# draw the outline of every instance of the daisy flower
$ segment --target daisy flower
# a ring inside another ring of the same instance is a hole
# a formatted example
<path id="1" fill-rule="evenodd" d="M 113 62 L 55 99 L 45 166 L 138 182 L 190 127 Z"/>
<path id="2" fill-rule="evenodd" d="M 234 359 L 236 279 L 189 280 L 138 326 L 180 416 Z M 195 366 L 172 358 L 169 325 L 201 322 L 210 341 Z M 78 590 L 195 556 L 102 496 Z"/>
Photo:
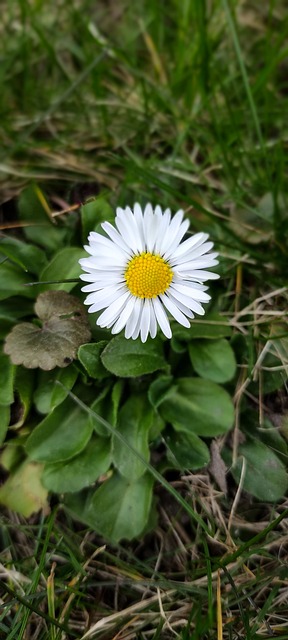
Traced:
<path id="1" fill-rule="evenodd" d="M 218 274 L 205 270 L 218 264 L 217 253 L 207 253 L 213 248 L 213 242 L 207 242 L 208 237 L 207 233 L 197 233 L 182 241 L 189 227 L 189 220 L 183 220 L 184 213 L 180 209 L 172 218 L 170 208 L 163 211 L 158 204 L 153 211 L 152 204 L 147 204 L 144 210 L 136 203 L 133 208 L 116 208 L 115 226 L 107 222 L 101 224 L 106 236 L 92 231 L 88 238 L 88 245 L 84 247 L 90 256 L 79 261 L 84 273 L 79 277 L 87 283 L 81 290 L 88 294 L 84 304 L 90 305 L 89 313 L 102 311 L 96 322 L 101 328 L 110 328 L 115 335 L 125 328 L 125 337 L 135 339 L 140 335 L 141 341 L 145 342 L 148 336 L 156 337 L 158 325 L 167 338 L 171 338 L 172 334 L 168 316 L 172 317 L 183 326 L 189 328 L 195 313 L 203 316 L 205 312 L 202 304 L 210 301 L 210 296 L 206 293 L 207 287 L 203 284 L 206 280 L 218 278 Z"/>

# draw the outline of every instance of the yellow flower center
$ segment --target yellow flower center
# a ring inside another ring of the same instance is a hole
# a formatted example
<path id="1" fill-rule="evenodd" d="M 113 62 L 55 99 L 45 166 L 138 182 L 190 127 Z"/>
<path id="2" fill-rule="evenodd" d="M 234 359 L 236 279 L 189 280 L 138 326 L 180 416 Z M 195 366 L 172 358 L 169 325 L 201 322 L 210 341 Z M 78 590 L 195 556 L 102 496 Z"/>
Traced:
<path id="1" fill-rule="evenodd" d="M 173 276 L 173 272 L 169 265 L 161 256 L 144 252 L 139 255 L 132 258 L 128 264 L 124 275 L 128 288 L 133 295 L 142 298 L 153 298 L 164 293 L 171 283 Z"/>

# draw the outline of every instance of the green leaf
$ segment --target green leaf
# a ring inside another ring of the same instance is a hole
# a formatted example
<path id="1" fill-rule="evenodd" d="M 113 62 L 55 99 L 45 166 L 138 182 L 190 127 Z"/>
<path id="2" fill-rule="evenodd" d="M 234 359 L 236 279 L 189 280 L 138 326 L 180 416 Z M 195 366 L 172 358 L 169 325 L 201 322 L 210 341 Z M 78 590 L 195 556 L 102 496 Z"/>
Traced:
<path id="1" fill-rule="evenodd" d="M 20 296 L 14 296 L 16 297 L 11 297 L 1 302 L 0 309 L 0 339 L 5 338 L 11 327 L 20 318 L 33 314 L 33 302 L 24 298 Z M 1 264 L 0 269 L 1 271 Z"/>
<path id="2" fill-rule="evenodd" d="M 194 369 L 200 377 L 219 383 L 223 383 L 232 379 L 235 374 L 237 365 L 236 362 L 234 352 L 226 338 L 213 341 L 204 340 L 192 341 L 188 347 L 189 355 Z"/>
<path id="3" fill-rule="evenodd" d="M 192 470 L 201 468 L 207 465 L 210 459 L 210 454 L 207 445 L 195 434 L 191 432 L 189 433 L 176 433 L 170 430 L 169 434 L 165 439 L 168 448 L 167 455 L 168 460 L 172 461 L 173 466 L 183 471 L 186 469 Z"/>
<path id="4" fill-rule="evenodd" d="M 26 517 L 30 516 L 41 509 L 48 511 L 47 496 L 47 491 L 41 483 L 42 465 L 32 462 L 26 461 L 12 473 L 0 489 L 0 503 Z"/>
<path id="5" fill-rule="evenodd" d="M 49 216 L 42 203 L 41 199 L 45 198 L 39 188 L 35 186 L 30 186 L 22 192 L 18 200 L 19 220 L 25 223 L 32 223 L 23 227 L 23 231 L 27 239 L 51 251 L 55 251 L 59 247 L 65 245 L 65 239 L 67 236 L 67 230 L 58 224 Z"/>
<path id="6" fill-rule="evenodd" d="M 226 432 L 232 427 L 234 418 L 234 412 L 232 400 L 227 392 L 215 383 L 197 378 L 183 378 L 177 380 L 177 384 L 172 387 L 164 398 L 159 408 L 160 414 L 165 420 L 183 431 L 204 436 L 216 436 Z"/>
<path id="7" fill-rule="evenodd" d="M 276 367 L 277 368 L 283 364 L 279 358 L 272 353 L 268 352 L 265 356 L 264 360 L 261 364 L 266 368 L 261 369 L 261 385 L 259 385 L 259 380 L 253 381 L 249 384 L 249 392 L 256 396 L 260 394 L 264 396 L 272 393 L 278 390 L 283 389 L 284 384 L 287 379 L 287 374 L 284 373 L 283 369 L 277 370 L 272 370 Z"/>
<path id="8" fill-rule="evenodd" d="M 46 414 L 63 402 L 74 385 L 78 375 L 77 369 L 72 364 L 68 367 L 63 369 L 56 369 L 51 372 L 47 372 L 41 371 L 39 375 L 37 387 L 34 394 L 34 402 L 39 413 Z M 57 384 L 59 381 L 61 384 Z"/>
<path id="9" fill-rule="evenodd" d="M 67 367 L 76 356 L 78 348 L 82 342 L 86 342 L 91 336 L 85 309 L 78 299 L 62 291 L 48 291 L 39 295 L 35 307 L 36 312 L 43 323 L 42 328 L 30 323 L 23 323 L 15 326 L 6 338 L 4 349 L 5 353 L 10 355 L 13 364 L 22 364 L 27 368 L 34 368 L 39 367 L 47 371 L 57 367 Z"/>
<path id="10" fill-rule="evenodd" d="M 0 312 L 0 321 L 6 320 L 12 323 L 14 323 L 20 318 L 34 314 L 33 313 L 33 300 L 28 300 L 19 296 L 14 296 L 16 297 L 11 297 L 5 301 L 1 301 Z"/>
<path id="11" fill-rule="evenodd" d="M 39 248 L 21 241 L 15 238 L 2 237 L 0 241 L 0 252 L 9 258 L 23 270 L 38 275 L 45 266 L 47 262 L 47 259 L 44 252 Z"/>
<path id="12" fill-rule="evenodd" d="M 163 355 L 162 340 L 149 340 L 144 344 L 139 340 L 132 341 L 119 336 L 112 339 L 102 352 L 101 357 L 103 363 L 107 370 L 117 376 L 124 377 L 135 377 L 151 373 L 159 369 L 168 368 Z"/>
<path id="13" fill-rule="evenodd" d="M 79 454 L 85 447 L 89 441 L 93 430 L 91 423 L 89 421 L 87 413 L 82 410 L 71 402 L 70 397 L 57 407 L 33 430 L 26 443 L 26 447 L 29 457 L 33 460 L 52 463 L 69 459 Z"/>
<path id="14" fill-rule="evenodd" d="M 23 450 L 22 446 L 15 445 L 15 441 L 16 440 L 12 439 L 7 442 L 5 447 L 2 451 L 0 461 L 1 466 L 7 471 L 10 472 L 15 471 L 19 466 L 19 465 L 23 463 Z"/>
<path id="15" fill-rule="evenodd" d="M 85 510 L 85 520 L 102 535 L 107 538 L 116 543 L 123 539 L 130 540 L 141 534 L 148 520 L 151 505 L 152 495 L 153 480 L 151 476 L 147 474 L 144 475 L 135 482 L 130 482 L 116 472 L 112 477 L 102 484 L 96 491 L 90 500 Z"/>
<path id="16" fill-rule="evenodd" d="M 12 365 L 9 358 L 4 354 L 0 352 L 0 405 L 10 405 L 14 400 L 14 394 L 13 387 L 15 370 L 15 366 Z"/>
<path id="17" fill-rule="evenodd" d="M 160 376 L 154 381 L 153 381 L 149 387 L 148 393 L 148 397 L 151 404 L 156 410 L 164 399 L 169 393 L 170 390 L 173 383 L 173 376 Z"/>
<path id="18" fill-rule="evenodd" d="M 110 405 L 109 412 L 107 420 L 114 428 L 116 426 L 118 419 L 118 414 L 119 406 L 122 396 L 124 385 L 124 383 L 121 379 L 115 382 L 112 388 Z"/>
<path id="19" fill-rule="evenodd" d="M 4 300 L 12 296 L 18 294 L 24 297 L 31 298 L 35 298 L 35 290 L 31 287 L 23 286 L 31 281 L 31 277 L 18 266 L 7 259 L 5 261 L 1 261 L 2 256 L 0 254 L 0 301 Z"/>
<path id="20" fill-rule="evenodd" d="M 148 462 L 150 455 L 148 442 L 149 434 L 153 418 L 153 410 L 148 408 L 145 396 L 138 396 L 132 395 L 120 410 L 117 427 L 117 432 L 122 435 L 127 443 L 131 446 Z M 141 477 L 146 471 L 146 466 L 134 454 L 126 445 L 115 436 L 112 441 L 113 443 L 113 460 L 114 464 L 120 473 L 130 481 L 134 481 Z"/>
<path id="21" fill-rule="evenodd" d="M 115 214 L 111 207 L 104 198 L 100 196 L 94 200 L 85 204 L 81 208 L 82 236 L 83 243 L 87 241 L 87 238 L 90 232 L 95 230 L 100 231 L 98 228 L 100 223 L 106 221 L 114 221 L 115 217 Z"/>
<path id="22" fill-rule="evenodd" d="M 107 341 L 102 341 L 95 343 L 90 343 L 81 345 L 78 351 L 78 357 L 81 363 L 84 367 L 90 377 L 97 379 L 102 379 L 110 375 L 105 367 L 104 367 L 100 358 L 102 352 L 104 348 L 107 344 Z"/>
<path id="23" fill-rule="evenodd" d="M 8 428 L 10 420 L 10 406 L 0 405 L 0 445 L 4 442 Z"/>
<path id="24" fill-rule="evenodd" d="M 86 253 L 84 250 L 77 247 L 67 247 L 60 250 L 52 259 L 49 263 L 42 271 L 40 275 L 40 281 L 61 281 L 56 284 L 45 285 L 45 289 L 66 291 L 69 292 L 76 286 L 77 282 L 64 282 L 66 279 L 79 278 L 81 272 L 81 268 L 79 264 L 79 259 L 85 257 Z"/>
<path id="25" fill-rule="evenodd" d="M 261 442 L 256 440 L 255 441 L 247 440 L 247 442 L 239 446 L 238 454 L 239 456 L 235 466 L 230 469 L 236 482 L 239 482 L 243 463 L 242 455 L 246 461 L 246 469 L 243 486 L 245 490 L 264 502 L 275 502 L 284 497 L 288 487 L 288 477 L 284 465 L 277 456 L 271 449 Z"/>
<path id="26" fill-rule="evenodd" d="M 101 392 L 91 405 L 91 409 L 97 414 L 107 421 L 112 427 L 115 427 L 117 422 L 119 405 L 123 390 L 123 380 L 118 380 L 111 389 L 111 384 L 108 385 L 102 388 Z M 97 434 L 104 437 L 110 437 L 110 434 L 105 426 L 94 416 L 90 415 L 90 419 L 94 429 Z"/>
<path id="27" fill-rule="evenodd" d="M 187 345 L 181 341 L 173 335 L 172 334 L 171 345 L 171 346 L 174 352 L 179 354 L 186 353 L 187 347 Z"/>
<path id="28" fill-rule="evenodd" d="M 278 456 L 285 464 L 288 460 L 288 444 L 287 440 L 283 438 L 278 428 L 274 426 L 267 416 L 264 416 L 263 423 L 262 421 L 261 429 L 257 428 L 256 435 L 257 441 L 260 435 L 261 440 L 265 445 L 270 447 Z M 281 424 L 281 431 L 284 435 L 284 429 L 282 430 L 285 423 Z M 254 419 L 254 424 L 256 422 Z"/>
<path id="29" fill-rule="evenodd" d="M 13 429 L 21 427 L 24 423 L 29 412 L 31 405 L 33 394 L 34 383 L 35 377 L 34 371 L 27 371 L 21 367 L 17 367 L 16 372 L 14 388 L 15 388 L 17 401 L 16 404 L 16 411 L 17 412 L 13 411 L 14 416 Z"/>
<path id="30" fill-rule="evenodd" d="M 159 414 L 155 411 L 153 411 L 153 414 L 151 427 L 149 433 L 149 439 L 150 443 L 157 439 L 162 431 L 164 430 L 165 426 L 165 422 Z"/>
<path id="31" fill-rule="evenodd" d="M 95 399 L 91 405 L 92 411 L 106 420 L 110 423 L 109 416 L 110 418 L 111 404 L 111 396 L 110 392 L 111 388 L 111 384 L 106 385 L 108 386 L 103 386 L 99 395 Z M 98 419 L 95 415 L 90 414 L 89 419 L 93 428 L 98 435 L 105 437 L 111 436 L 105 427 Z"/>
<path id="32" fill-rule="evenodd" d="M 108 471 L 111 463 L 111 442 L 105 438 L 93 437 L 88 446 L 78 455 L 71 460 L 63 463 L 49 464 L 45 465 L 42 480 L 44 485 L 47 489 L 58 493 L 73 492 L 78 491 L 96 481 L 100 476 Z"/>
<path id="33" fill-rule="evenodd" d="M 195 319 L 191 321 L 191 325 L 189 329 L 185 329 L 178 324 L 173 327 L 173 336 L 178 340 L 188 341 L 201 338 L 212 339 L 226 337 L 230 337 L 232 334 L 232 330 L 228 323 L 227 319 L 216 312 L 211 312 L 200 319 Z"/>

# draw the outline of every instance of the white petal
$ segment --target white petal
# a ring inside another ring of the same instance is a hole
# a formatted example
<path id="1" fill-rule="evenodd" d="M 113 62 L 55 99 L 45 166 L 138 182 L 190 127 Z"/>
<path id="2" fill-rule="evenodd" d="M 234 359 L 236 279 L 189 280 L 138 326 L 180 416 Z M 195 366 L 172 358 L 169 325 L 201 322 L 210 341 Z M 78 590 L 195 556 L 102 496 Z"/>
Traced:
<path id="1" fill-rule="evenodd" d="M 113 260 L 113 264 L 111 264 L 111 257 L 107 256 L 108 257 L 99 256 L 98 258 L 94 257 L 85 258 L 81 259 L 81 267 L 88 270 L 93 269 L 105 269 L 107 266 L 110 269 L 120 268 L 124 268 L 128 261 L 123 258 L 119 259 L 116 255 Z"/>
<path id="2" fill-rule="evenodd" d="M 152 252 L 154 248 L 157 235 L 157 231 L 159 224 L 159 220 L 157 216 L 154 216 L 153 211 L 152 204 L 148 203 L 145 208 L 144 212 L 143 221 L 144 238 L 145 244 L 145 248 L 148 252 Z"/>
<path id="3" fill-rule="evenodd" d="M 162 211 L 162 207 L 161 209 L 160 205 L 156 205 L 154 212 L 154 214 L 162 219 L 163 214 Z"/>
<path id="4" fill-rule="evenodd" d="M 122 284 L 117 286 L 113 286 L 102 289 L 96 292 L 90 293 L 85 300 L 84 304 L 88 305 L 92 305 L 88 310 L 89 313 L 97 312 L 98 311 L 109 306 L 127 290 Z"/>
<path id="5" fill-rule="evenodd" d="M 84 292 L 91 292 L 98 289 L 117 284 L 126 282 L 123 274 L 122 276 L 122 271 L 116 272 L 111 272 L 105 273 L 99 271 L 95 273 L 95 272 L 88 274 L 84 274 L 80 276 L 83 281 L 83 276 L 93 276 L 93 280 L 90 284 L 83 287 L 80 289 Z"/>
<path id="6" fill-rule="evenodd" d="M 176 299 L 172 294 L 171 290 L 170 289 L 167 291 L 167 295 L 169 298 L 183 313 L 185 315 L 189 318 L 192 319 L 195 317 L 193 313 L 190 308 L 187 307 L 187 305 L 183 304 L 183 302 Z"/>
<path id="7" fill-rule="evenodd" d="M 178 306 L 166 295 L 161 295 L 159 296 L 164 305 L 172 316 L 173 316 L 175 320 L 185 327 L 189 328 L 190 327 L 190 323 L 185 315 L 180 310 Z"/>
<path id="8" fill-rule="evenodd" d="M 198 233 L 190 237 L 178 246 L 173 255 L 173 262 L 174 264 L 174 259 L 179 258 L 183 255 L 192 250 L 193 246 L 195 249 L 206 241 L 209 236 L 205 233 Z M 171 262 L 172 264 L 172 259 Z"/>
<path id="9" fill-rule="evenodd" d="M 121 248 L 117 246 L 111 241 L 109 241 L 109 245 L 105 246 L 97 243 L 97 244 L 92 242 L 90 246 L 84 246 L 84 248 L 89 254 L 97 259 L 101 256 L 105 257 L 109 256 L 113 257 L 116 256 L 120 259 L 127 261 L 127 254 Z"/>
<path id="10" fill-rule="evenodd" d="M 170 209 L 166 209 L 162 216 L 162 217 L 159 222 L 158 235 L 157 239 L 156 240 L 154 249 L 155 253 L 157 253 L 161 254 L 162 241 L 164 236 L 165 236 L 167 229 L 169 226 L 171 217 L 171 213 Z"/>
<path id="11" fill-rule="evenodd" d="M 161 329 L 165 336 L 169 339 L 172 337 L 172 334 L 169 322 L 165 311 L 162 304 L 161 303 L 158 298 L 153 298 L 152 301 L 156 318 L 157 321 Z"/>
<path id="12" fill-rule="evenodd" d="M 185 296 L 186 296 L 190 299 L 191 298 L 204 302 L 208 302 L 211 298 L 210 295 L 205 292 L 193 288 L 193 283 L 190 285 L 171 283 L 170 288 L 174 291 L 176 290 Z"/>
<path id="13" fill-rule="evenodd" d="M 157 322 L 153 305 L 150 300 L 150 327 L 149 331 L 150 331 L 151 338 L 155 338 L 157 334 Z"/>
<path id="14" fill-rule="evenodd" d="M 109 236 L 113 242 L 130 256 L 134 253 L 133 252 L 130 246 L 125 241 L 122 236 L 115 228 L 112 224 L 108 222 L 105 222 L 101 224 L 101 225 L 103 229 Z"/>
<path id="15" fill-rule="evenodd" d="M 191 271 L 196 270 L 204 268 L 210 268 L 214 266 L 218 265 L 219 261 L 211 259 L 210 256 L 203 256 L 197 260 L 190 262 L 183 262 L 182 264 L 178 264 L 173 267 L 174 271 L 174 272 L 178 272 L 182 274 L 183 276 L 186 271 L 188 275 L 190 270 Z"/>
<path id="16" fill-rule="evenodd" d="M 134 244 L 131 246 L 135 252 L 141 253 L 145 250 L 145 246 L 143 234 L 143 229 L 137 224 L 137 220 L 129 207 L 127 207 L 122 215 L 123 221 L 125 217 L 125 224 L 129 227 L 129 231 L 132 236 Z"/>
<path id="17" fill-rule="evenodd" d="M 197 280 L 201 282 L 204 281 L 211 279 L 212 280 L 221 278 L 219 274 L 208 271 L 202 270 L 194 270 L 189 273 L 189 278 Z"/>
<path id="18" fill-rule="evenodd" d="M 167 243 L 165 251 L 163 258 L 166 260 L 173 258 L 173 254 L 176 249 L 187 231 L 190 223 L 189 220 L 185 220 L 180 226 L 178 231 L 175 237 L 174 236 L 174 240 L 172 236 L 170 244 Z"/>
<path id="19" fill-rule="evenodd" d="M 115 223 L 122 237 L 126 243 L 131 249 L 135 253 L 139 253 L 139 238 L 135 236 L 135 229 L 131 228 L 131 219 L 129 214 L 128 216 L 125 210 L 122 215 L 118 214 L 115 219 Z M 135 227 L 136 229 L 136 224 Z M 140 250 L 141 252 L 141 247 Z M 132 212 L 131 213 L 132 216 Z"/>
<path id="20" fill-rule="evenodd" d="M 102 273 L 99 270 L 95 275 L 95 271 L 91 271 L 85 274 L 80 274 L 80 279 L 83 281 L 87 282 L 94 283 L 99 281 L 99 278 L 96 278 L 96 275 L 98 276 Z M 113 276 L 113 283 L 123 281 L 123 274 L 122 276 L 123 271 L 119 272 L 118 270 L 114 270 L 113 272 L 112 269 L 109 273 Z M 103 281 L 105 284 L 105 279 Z"/>
<path id="21" fill-rule="evenodd" d="M 151 302 L 147 298 L 144 302 L 142 314 L 141 325 L 141 329 L 140 333 L 142 343 L 146 342 L 148 335 L 150 327 L 150 308 Z"/>
<path id="22" fill-rule="evenodd" d="M 108 249 L 115 248 L 115 242 L 103 235 L 99 233 L 93 232 L 91 232 L 88 237 L 89 244 L 90 248 L 91 246 L 98 247 L 98 249 L 102 250 L 108 248 Z M 117 251 L 122 251 L 121 246 L 120 248 L 117 244 L 116 249 Z"/>
<path id="23" fill-rule="evenodd" d="M 176 253 L 176 249 L 171 259 L 171 264 L 175 264 L 179 264 L 186 261 L 188 262 L 196 260 L 199 256 L 203 256 L 202 260 L 208 258 L 212 255 L 214 259 L 218 255 L 217 251 L 212 254 L 205 255 L 214 246 L 212 242 L 206 242 L 195 248 L 189 249 L 180 256 L 174 258 Z M 186 241 L 182 243 L 184 245 Z"/>
<path id="24" fill-rule="evenodd" d="M 160 249 L 161 255 L 162 255 L 167 251 L 169 247 L 172 243 L 176 235 L 177 235 L 182 222 L 184 212 L 180 209 L 173 217 L 165 233 L 162 238 Z"/>
<path id="25" fill-rule="evenodd" d="M 138 320 L 142 313 L 143 300 L 139 298 L 135 298 L 135 302 L 134 305 L 133 310 L 129 318 L 128 318 L 125 330 L 125 337 L 127 338 L 131 338 L 134 332 L 138 322 Z"/>
<path id="26" fill-rule="evenodd" d="M 133 340 L 137 339 L 140 333 L 141 329 L 142 315 L 143 309 L 143 305 L 142 305 L 138 318 L 138 319 L 133 332 L 131 336 L 132 340 Z"/>
<path id="27" fill-rule="evenodd" d="M 204 315 L 205 311 L 199 302 L 198 302 L 191 297 L 186 296 L 180 292 L 176 287 L 174 290 L 173 288 L 173 294 L 174 298 L 185 305 L 189 307 L 193 312 L 198 314 L 200 315 Z"/>
<path id="28" fill-rule="evenodd" d="M 122 330 L 127 323 L 127 322 L 129 318 L 132 314 L 134 309 L 135 303 L 135 298 L 131 296 L 131 297 L 125 305 L 125 306 L 120 315 L 117 321 L 114 325 L 112 331 L 113 334 L 118 333 Z"/>
<path id="29" fill-rule="evenodd" d="M 193 281 L 193 288 L 202 291 L 206 291 L 210 288 L 206 285 L 203 285 L 201 282 L 201 284 Z M 179 278 L 179 282 L 180 284 L 183 283 L 183 278 L 182 276 L 180 280 Z M 177 277 L 174 277 L 173 281 L 178 282 Z"/>
<path id="30" fill-rule="evenodd" d="M 81 274 L 79 279 L 90 282 L 92 283 L 81 288 L 81 290 L 85 292 L 90 292 L 98 289 L 102 287 L 120 283 L 120 282 L 124 282 L 124 278 L 122 274 L 122 271 L 118 272 L 112 272 L 104 273 L 97 271 L 99 272 L 94 272 L 87 274 Z"/>
<path id="31" fill-rule="evenodd" d="M 131 294 L 127 291 L 120 296 L 108 307 L 105 310 L 99 317 L 96 323 L 103 328 L 109 324 L 113 324 L 120 315 L 124 306 L 128 299 Z"/>
<path id="32" fill-rule="evenodd" d="M 143 215 L 141 207 L 139 203 L 135 203 L 133 208 L 134 214 L 135 222 L 137 226 L 139 235 L 140 235 L 143 247 L 142 250 L 143 252 L 145 249 L 145 241 L 143 227 Z"/>
<path id="33" fill-rule="evenodd" d="M 89 243 L 93 242 L 97 243 L 98 242 L 102 242 L 100 241 L 105 240 L 109 241 L 110 240 L 98 232 L 92 231 L 91 231 L 88 236 L 88 241 Z"/>

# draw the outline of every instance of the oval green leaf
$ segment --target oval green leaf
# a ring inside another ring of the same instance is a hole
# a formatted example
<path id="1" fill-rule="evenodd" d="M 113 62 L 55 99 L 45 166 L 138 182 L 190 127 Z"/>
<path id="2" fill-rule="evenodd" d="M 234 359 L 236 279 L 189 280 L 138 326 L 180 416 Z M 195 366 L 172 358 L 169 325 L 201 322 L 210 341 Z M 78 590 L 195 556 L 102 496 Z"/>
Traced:
<path id="1" fill-rule="evenodd" d="M 134 482 L 130 482 L 116 472 L 112 477 L 102 484 L 96 491 L 86 506 L 84 517 L 88 524 L 94 528 L 106 538 L 116 543 L 123 539 L 130 540 L 140 535 L 147 523 L 150 511 L 152 498 L 153 479 L 150 475 L 146 474 Z"/>
<path id="2" fill-rule="evenodd" d="M 34 430 L 29 437 L 26 444 L 26 449 L 30 458 L 37 461 L 53 463 L 59 461 L 67 460 L 79 454 L 85 447 L 90 439 L 93 429 L 88 415 L 79 407 L 72 404 L 70 397 L 53 410 Z"/>
<path id="3" fill-rule="evenodd" d="M 265 502 L 275 502 L 281 499 L 286 493 L 288 486 L 288 476 L 286 472 L 284 464 L 280 461 L 278 457 L 271 449 L 261 442 L 256 440 L 247 440 L 247 442 L 240 446 L 238 451 L 239 457 L 235 466 L 231 468 L 232 474 L 237 483 L 239 482 L 243 464 L 242 455 L 246 462 L 246 469 L 244 479 L 243 488 L 257 498 Z"/>
<path id="4" fill-rule="evenodd" d="M 169 434 L 165 439 L 167 447 L 167 458 L 172 462 L 173 466 L 183 471 L 186 469 L 191 470 L 199 469 L 207 465 L 210 459 L 210 454 L 207 445 L 194 433 L 176 433 L 171 430 Z"/>
<path id="5" fill-rule="evenodd" d="M 127 443 L 142 456 L 143 460 L 148 462 L 150 457 L 148 441 L 149 437 L 149 433 L 153 419 L 153 412 L 152 408 L 147 410 L 147 403 L 145 397 L 135 396 L 130 397 L 120 411 L 117 426 L 117 432 L 121 434 Z M 144 474 L 147 469 L 145 464 L 120 440 L 115 436 L 113 439 L 113 461 L 116 467 L 122 475 L 131 481 L 136 480 Z"/>
<path id="6" fill-rule="evenodd" d="M 55 369 L 51 372 L 41 371 L 38 375 L 38 384 L 34 394 L 34 402 L 38 412 L 42 414 L 47 414 L 57 406 L 63 402 L 74 385 L 78 375 L 77 369 L 72 364 L 68 367 L 63 369 Z"/>
<path id="7" fill-rule="evenodd" d="M 161 340 L 149 340 L 144 344 L 139 340 L 128 340 L 120 336 L 112 339 L 101 354 L 102 361 L 107 370 L 119 377 L 135 377 L 151 373 L 157 370 L 166 368 L 167 364 L 163 355 L 163 348 Z"/>
<path id="8" fill-rule="evenodd" d="M 85 448 L 82 452 L 71 460 L 61 463 L 49 464 L 45 465 L 42 477 L 43 484 L 47 489 L 57 493 L 76 492 L 96 481 L 100 476 L 108 471 L 111 463 L 111 444 L 110 440 L 95 437 L 90 441 L 89 446 Z"/>
<path id="9" fill-rule="evenodd" d="M 226 432 L 232 427 L 234 419 L 234 412 L 232 400 L 227 392 L 216 383 L 198 378 L 182 378 L 170 389 L 166 397 L 165 396 L 159 408 L 160 413 L 165 420 L 178 428 L 186 432 L 192 432 L 204 436 L 216 436 Z"/>
<path id="10" fill-rule="evenodd" d="M 235 374 L 237 365 L 234 352 L 229 343 L 226 339 L 220 339 L 218 340 L 205 340 L 193 341 L 188 345 L 189 354 L 194 370 L 203 378 L 219 383 L 224 383 L 232 379 Z"/>
<path id="11" fill-rule="evenodd" d="M 101 341 L 96 343 L 90 343 L 81 345 L 78 351 L 78 357 L 81 363 L 84 367 L 90 377 L 97 379 L 102 379 L 110 375 L 107 370 L 102 363 L 100 357 L 103 350 L 107 346 L 107 341 Z"/>
<path id="12" fill-rule="evenodd" d="M 149 387 L 148 393 L 148 397 L 151 404 L 156 410 L 158 407 L 169 393 L 173 382 L 173 376 L 160 376 L 155 380 L 153 381 Z"/>

